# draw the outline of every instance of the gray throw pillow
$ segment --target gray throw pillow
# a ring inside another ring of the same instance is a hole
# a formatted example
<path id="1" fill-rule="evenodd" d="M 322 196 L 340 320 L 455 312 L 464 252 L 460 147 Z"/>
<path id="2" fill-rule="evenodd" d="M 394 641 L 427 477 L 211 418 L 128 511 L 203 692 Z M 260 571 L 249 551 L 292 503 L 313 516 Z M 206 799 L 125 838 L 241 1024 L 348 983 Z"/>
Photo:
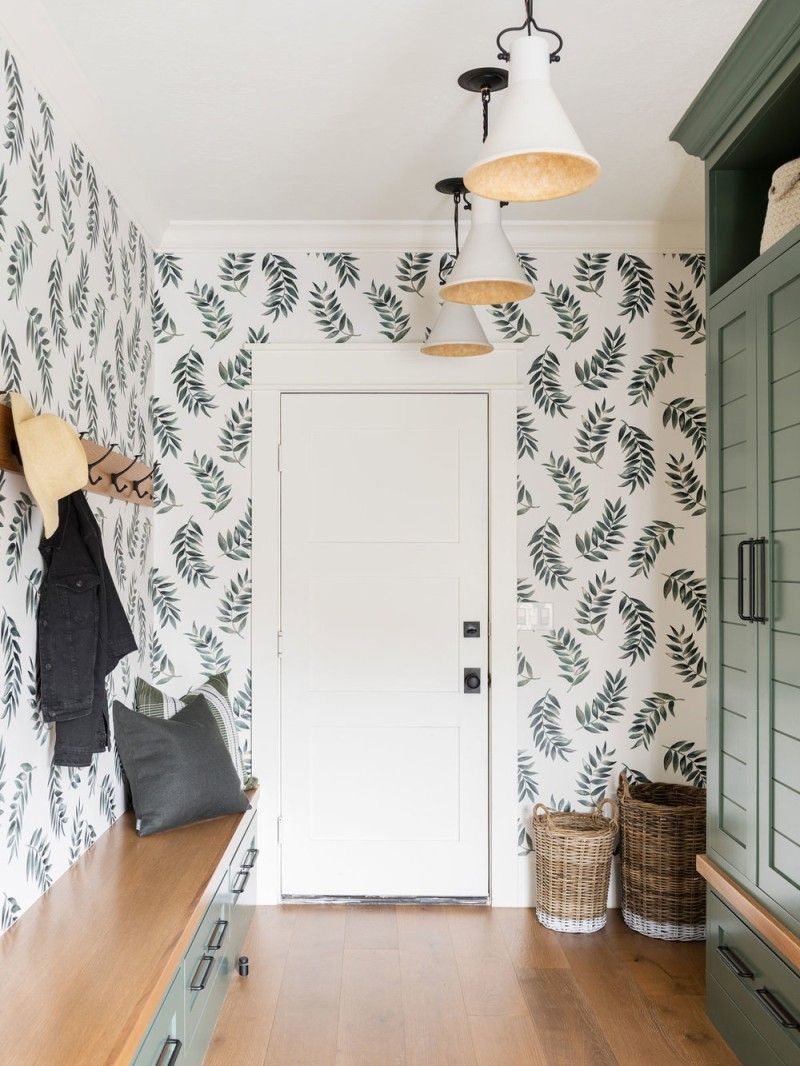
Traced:
<path id="1" fill-rule="evenodd" d="M 118 701 L 114 702 L 113 715 L 116 743 L 123 768 L 130 784 L 138 832 L 142 836 L 206 819 L 247 810 L 250 805 L 242 790 L 240 780 L 206 699 L 198 695 L 169 720 L 151 718 L 133 711 Z"/>

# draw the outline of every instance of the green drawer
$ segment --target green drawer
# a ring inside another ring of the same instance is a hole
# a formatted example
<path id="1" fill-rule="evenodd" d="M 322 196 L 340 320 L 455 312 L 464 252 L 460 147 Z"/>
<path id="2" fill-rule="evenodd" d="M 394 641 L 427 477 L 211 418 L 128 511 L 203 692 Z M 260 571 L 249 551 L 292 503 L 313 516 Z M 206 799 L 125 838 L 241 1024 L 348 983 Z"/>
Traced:
<path id="1" fill-rule="evenodd" d="M 188 1043 L 193 1040 L 195 1029 L 210 1000 L 221 969 L 221 963 L 225 956 L 225 943 L 230 934 L 229 925 L 230 921 L 226 890 L 228 876 L 227 871 L 185 955 L 182 970 L 185 1001 L 186 1034 Z"/>
<path id="2" fill-rule="evenodd" d="M 713 978 L 709 976 L 707 982 L 707 1013 L 710 1019 L 723 1036 L 745 1066 L 764 1066 L 775 1061 L 775 1056 L 771 1048 L 756 1031 L 727 994 Z"/>
<path id="3" fill-rule="evenodd" d="M 132 1066 L 185 1066 L 186 1061 L 184 1044 L 185 1040 L 182 975 L 180 970 L 174 979 L 148 1032 L 133 1061 Z"/>
<path id="4" fill-rule="evenodd" d="M 779 1061 L 794 1066 L 800 1062 L 800 977 L 729 908 L 709 891 L 708 908 L 707 972 L 710 980 L 725 993 L 734 1006 L 778 1057 Z M 757 1062 L 753 1057 L 744 1062 Z"/>
<path id="5" fill-rule="evenodd" d="M 228 951 L 231 968 L 236 971 L 238 958 L 241 953 L 247 931 L 251 922 L 256 902 L 257 886 L 256 862 L 258 853 L 256 841 L 257 833 L 256 815 L 254 814 L 230 867 L 231 933 Z"/>
<path id="6" fill-rule="evenodd" d="M 229 867 L 229 889 L 231 901 L 234 905 L 242 901 L 251 902 L 255 900 L 256 862 L 258 851 L 256 842 L 257 832 L 257 816 L 254 812 L 246 831 Z"/>

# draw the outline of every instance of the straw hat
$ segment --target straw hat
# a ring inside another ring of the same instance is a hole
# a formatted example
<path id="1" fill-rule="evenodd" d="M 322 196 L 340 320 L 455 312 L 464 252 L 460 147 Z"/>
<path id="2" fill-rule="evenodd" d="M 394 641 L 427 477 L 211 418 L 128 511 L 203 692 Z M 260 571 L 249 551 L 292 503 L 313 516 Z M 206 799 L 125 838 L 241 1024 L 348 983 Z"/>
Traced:
<path id="1" fill-rule="evenodd" d="M 54 414 L 35 415 L 27 401 L 17 393 L 10 393 L 15 432 L 25 476 L 32 494 L 43 514 L 45 537 L 51 537 L 58 527 L 58 500 L 85 486 L 88 480 L 88 467 L 86 455 L 77 433 L 72 427 Z"/>

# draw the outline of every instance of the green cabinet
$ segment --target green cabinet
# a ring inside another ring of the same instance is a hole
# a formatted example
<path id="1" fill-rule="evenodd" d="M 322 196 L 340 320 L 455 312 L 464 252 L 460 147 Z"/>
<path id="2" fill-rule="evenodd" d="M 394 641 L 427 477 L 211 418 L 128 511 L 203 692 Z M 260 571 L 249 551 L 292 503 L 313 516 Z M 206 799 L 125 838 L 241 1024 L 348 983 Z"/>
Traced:
<path id="1" fill-rule="evenodd" d="M 708 587 L 708 855 L 744 892 L 730 896 L 750 915 L 753 902 L 790 933 L 800 936 L 800 226 L 761 253 L 760 241 L 774 169 L 800 155 L 800 5 L 797 0 L 763 0 L 673 132 L 672 139 L 705 162 L 708 325 Z M 707 972 L 707 1011 L 745 1064 L 800 1063 L 800 979 L 775 949 L 787 941 L 778 935 L 770 946 L 712 894 L 709 901 L 709 946 Z M 747 958 L 746 976 L 731 971 L 729 948 Z"/>
<path id="2" fill-rule="evenodd" d="M 794 918 L 800 920 L 800 243 L 765 268 L 756 279 L 758 326 L 759 422 L 765 426 L 759 449 L 759 534 L 767 539 L 761 558 L 765 623 L 759 627 L 759 844 L 757 885 Z"/>
<path id="3" fill-rule="evenodd" d="M 237 964 L 254 910 L 256 894 L 257 814 L 254 810 L 248 817 L 233 857 L 218 871 L 214 895 L 199 924 L 167 993 L 131 1066 L 200 1066 L 206 1055 L 232 975 L 237 972 Z"/>
<path id="4" fill-rule="evenodd" d="M 713 756 L 709 761 L 708 798 L 709 848 L 747 878 L 754 880 L 757 866 L 757 778 L 758 628 L 746 621 L 753 592 L 749 578 L 751 547 L 758 535 L 758 426 L 755 291 L 744 287 L 717 305 L 709 315 L 708 410 L 708 554 L 709 622 L 708 627 L 709 743 Z"/>
<path id="5" fill-rule="evenodd" d="M 733 872 L 746 887 L 758 888 L 792 918 L 800 921 L 800 237 L 797 242 L 752 279 L 712 306 L 709 316 L 708 388 L 709 774 L 709 854 Z"/>

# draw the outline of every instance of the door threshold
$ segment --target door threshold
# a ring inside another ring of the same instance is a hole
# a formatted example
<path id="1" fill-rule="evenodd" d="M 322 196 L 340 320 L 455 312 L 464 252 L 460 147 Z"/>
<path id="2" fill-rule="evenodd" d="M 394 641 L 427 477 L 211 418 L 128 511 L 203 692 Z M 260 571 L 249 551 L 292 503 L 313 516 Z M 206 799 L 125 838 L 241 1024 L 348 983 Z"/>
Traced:
<path id="1" fill-rule="evenodd" d="M 315 896 L 282 894 L 281 901 L 288 904 L 325 904 L 368 905 L 432 905 L 465 906 L 490 906 L 490 898 L 486 896 L 480 897 L 407 896 L 355 896 L 321 895 Z"/>

